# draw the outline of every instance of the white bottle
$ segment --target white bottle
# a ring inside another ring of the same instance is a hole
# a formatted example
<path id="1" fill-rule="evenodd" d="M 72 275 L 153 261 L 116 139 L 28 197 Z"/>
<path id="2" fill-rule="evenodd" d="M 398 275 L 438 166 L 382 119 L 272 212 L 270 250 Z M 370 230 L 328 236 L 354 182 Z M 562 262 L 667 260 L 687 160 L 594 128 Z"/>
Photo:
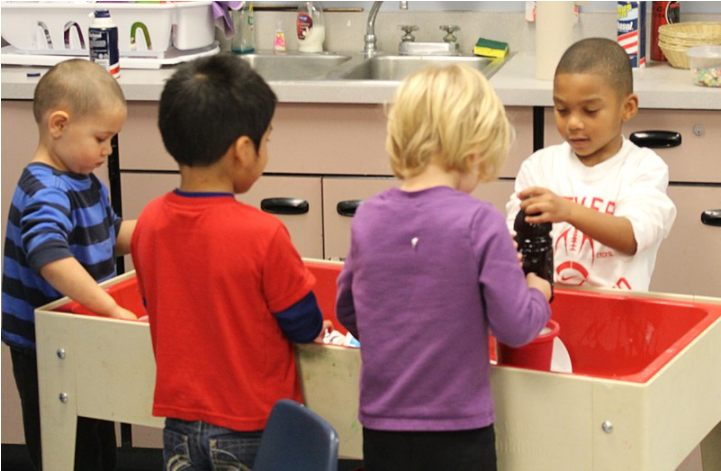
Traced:
<path id="1" fill-rule="evenodd" d="M 323 43 L 325 39 L 325 29 L 322 9 L 314 4 L 314 2 L 300 2 L 299 11 L 297 18 L 297 32 L 299 44 L 299 52 L 316 53 L 323 51 Z"/>
<path id="2" fill-rule="evenodd" d="M 94 19 L 89 28 L 88 36 L 89 40 L 89 52 L 90 60 L 104 67 L 113 77 L 118 78 L 120 74 L 118 38 L 118 28 L 113 22 L 108 10 L 104 9 L 102 10 L 96 10 L 93 15 Z"/>

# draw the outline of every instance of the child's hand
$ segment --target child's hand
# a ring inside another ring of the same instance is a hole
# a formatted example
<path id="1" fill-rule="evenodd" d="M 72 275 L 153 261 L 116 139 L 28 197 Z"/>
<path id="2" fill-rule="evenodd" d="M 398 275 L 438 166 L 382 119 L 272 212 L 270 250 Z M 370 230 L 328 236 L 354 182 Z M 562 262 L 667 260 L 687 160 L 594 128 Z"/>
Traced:
<path id="1" fill-rule="evenodd" d="M 109 317 L 118 319 L 131 320 L 137 320 L 137 316 L 132 312 L 117 305 L 115 309 L 114 309 L 109 313 Z"/>
<path id="2" fill-rule="evenodd" d="M 551 298 L 552 292 L 550 283 L 546 280 L 538 276 L 534 273 L 528 273 L 526 276 L 526 283 L 529 288 L 535 288 L 542 292 L 548 302 Z"/>
<path id="3" fill-rule="evenodd" d="M 324 336 L 328 333 L 333 331 L 336 329 L 334 329 L 332 321 L 328 320 L 324 320 L 323 322 L 321 331 L 314 341 L 316 343 L 323 343 Z"/>
<path id="4" fill-rule="evenodd" d="M 557 222 L 566 222 L 570 220 L 573 207 L 573 203 L 569 200 L 563 197 L 557 195 L 548 189 L 540 187 L 532 187 L 525 189 L 517 194 L 518 198 L 521 199 L 520 207 L 527 214 L 526 221 L 532 224 L 538 224 L 546 222 L 556 223 Z"/>

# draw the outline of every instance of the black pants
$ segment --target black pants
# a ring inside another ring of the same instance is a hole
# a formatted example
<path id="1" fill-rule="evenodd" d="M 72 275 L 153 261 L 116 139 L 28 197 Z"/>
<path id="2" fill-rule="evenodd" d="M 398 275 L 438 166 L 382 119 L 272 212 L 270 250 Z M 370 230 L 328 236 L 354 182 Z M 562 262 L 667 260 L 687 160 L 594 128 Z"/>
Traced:
<path id="1" fill-rule="evenodd" d="M 445 432 L 410 432 L 380 431 L 363 428 L 364 471 L 434 471 L 443 470 L 466 471 L 496 471 L 495 433 L 492 425 L 481 429 Z"/>
<path id="2" fill-rule="evenodd" d="M 11 348 L 11 354 L 14 375 L 21 401 L 25 439 L 34 467 L 38 470 L 42 470 L 39 400 L 37 368 L 37 356 Z M 116 469 L 117 448 L 114 423 L 107 421 L 78 417 L 76 442 L 75 465 L 75 471 L 112 471 Z"/>

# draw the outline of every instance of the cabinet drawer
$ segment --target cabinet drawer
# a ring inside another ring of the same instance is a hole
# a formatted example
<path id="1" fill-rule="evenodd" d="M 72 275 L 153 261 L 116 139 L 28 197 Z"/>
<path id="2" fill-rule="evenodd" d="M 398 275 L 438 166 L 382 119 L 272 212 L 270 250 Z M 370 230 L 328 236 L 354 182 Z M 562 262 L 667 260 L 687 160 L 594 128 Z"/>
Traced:
<path id="1" fill-rule="evenodd" d="M 721 187 L 706 187 L 671 185 L 668 193 L 676 205 L 678 213 L 673 227 L 667 239 L 662 242 L 650 287 L 650 291 L 700 295 L 716 297 L 721 296 L 721 276 L 719 270 L 721 266 L 721 227 L 705 226 L 701 221 L 701 215 L 703 211 L 711 209 L 721 209 Z"/>
<path id="2" fill-rule="evenodd" d="M 325 246 L 325 256 L 329 259 L 344 259 L 350 247 L 350 233 L 352 217 L 348 215 L 340 215 L 338 204 L 366 199 L 391 187 L 400 185 L 400 181 L 393 178 L 336 178 L 328 177 L 323 179 Z M 513 180 L 498 180 L 493 182 L 481 185 L 473 192 L 473 196 L 490 202 L 505 216 L 505 205 L 513 191 Z"/>
<path id="3" fill-rule="evenodd" d="M 720 156 L 721 142 L 721 111 L 655 110 L 645 109 L 639 111 L 638 115 L 625 124 L 623 130 L 624 136 L 629 137 L 633 132 L 655 130 L 674 131 L 681 134 L 682 142 L 680 146 L 664 149 L 654 149 L 664 160 L 669 167 L 670 180 L 674 182 L 706 182 L 721 183 L 721 160 Z M 544 141 L 545 146 L 562 143 L 562 138 L 558 135 L 552 108 L 547 108 L 545 114 Z M 696 135 L 693 128 L 704 130 L 702 135 Z"/>
<path id="4" fill-rule="evenodd" d="M 386 133 L 386 115 L 383 105 L 303 104 L 283 103 L 277 105 L 273 123 L 273 131 L 268 145 L 269 159 L 266 171 L 270 173 L 322 174 L 393 175 L 385 149 Z M 125 170 L 177 170 L 177 165 L 165 149 L 157 124 L 158 102 L 128 102 L 128 120 L 119 136 L 120 150 L 120 169 Z M 522 161 L 533 152 L 533 113 L 530 107 L 509 107 L 506 111 L 516 133 L 516 138 L 511 146 L 509 157 L 501 172 L 503 177 L 515 177 Z"/>
<path id="5" fill-rule="evenodd" d="M 269 174 L 274 172 L 308 174 L 345 174 L 392 175 L 389 161 L 385 151 L 386 123 L 385 114 L 382 105 L 287 104 L 279 104 L 276 109 L 269 148 L 269 158 L 266 170 Z"/>
<path id="6" fill-rule="evenodd" d="M 352 216 L 348 215 L 344 216 L 339 213 L 338 205 L 366 199 L 389 188 L 400 185 L 400 180 L 393 178 L 341 178 L 328 177 L 323 179 L 324 232 L 325 236 L 325 259 L 345 259 L 350 247 L 350 237 Z"/>
<path id="7" fill-rule="evenodd" d="M 285 197 L 302 199 L 308 203 L 308 212 L 300 215 L 276 215 L 288 228 L 293 242 L 302 257 L 323 258 L 321 191 L 320 178 L 308 177 L 285 177 L 263 176 L 254 185 L 249 192 L 236 196 L 237 200 L 259 208 L 264 198 Z M 153 199 L 158 197 L 177 187 L 180 180 L 178 174 L 142 173 L 123 173 L 122 178 L 123 212 L 124 218 L 131 219 L 137 218 L 146 204 Z M 130 257 L 126 257 L 127 265 Z"/>

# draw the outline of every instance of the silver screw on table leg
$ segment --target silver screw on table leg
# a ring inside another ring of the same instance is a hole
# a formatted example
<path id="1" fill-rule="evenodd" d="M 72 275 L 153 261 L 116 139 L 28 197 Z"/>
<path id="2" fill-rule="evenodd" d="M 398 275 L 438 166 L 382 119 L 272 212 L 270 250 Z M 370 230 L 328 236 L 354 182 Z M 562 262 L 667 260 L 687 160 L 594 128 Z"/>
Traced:
<path id="1" fill-rule="evenodd" d="M 60 402 L 64 403 L 64 404 L 68 402 L 68 394 L 63 392 L 59 394 L 59 398 Z"/>
<path id="2" fill-rule="evenodd" d="M 609 434 L 613 432 L 613 424 L 609 421 L 604 421 L 602 424 L 602 428 L 604 432 Z"/>

